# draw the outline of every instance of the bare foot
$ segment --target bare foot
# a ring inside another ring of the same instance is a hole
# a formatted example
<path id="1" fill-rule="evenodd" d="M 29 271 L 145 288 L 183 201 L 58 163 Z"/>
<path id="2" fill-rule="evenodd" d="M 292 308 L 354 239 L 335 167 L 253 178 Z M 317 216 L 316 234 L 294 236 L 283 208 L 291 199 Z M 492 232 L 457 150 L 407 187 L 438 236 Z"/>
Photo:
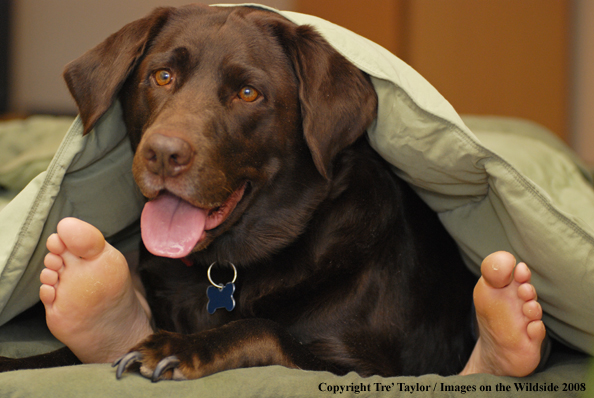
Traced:
<path id="1" fill-rule="evenodd" d="M 127 352 L 127 350 L 152 333 L 149 320 L 150 312 L 144 298 L 134 290 L 130 273 L 125 259 L 121 253 L 106 242 L 99 230 L 87 223 L 74 218 L 66 218 L 57 225 L 57 233 L 50 236 L 47 241 L 47 247 L 50 252 L 46 257 L 44 263 L 46 267 L 39 276 L 41 281 L 40 296 L 46 310 L 46 322 L 53 335 L 70 348 L 75 355 L 84 363 L 100 363 L 111 362 Z"/>
<path id="2" fill-rule="evenodd" d="M 542 308 L 536 300 L 536 291 L 530 283 L 531 273 L 525 263 L 519 263 L 516 267 L 516 259 L 508 252 L 497 252 L 488 256 L 483 262 L 481 268 L 482 276 L 474 289 L 474 299 L 479 329 L 479 338 L 468 362 L 461 374 L 486 373 L 498 375 L 522 377 L 531 374 L 538 366 L 541 356 L 541 348 L 546 332 L 542 319 Z"/>

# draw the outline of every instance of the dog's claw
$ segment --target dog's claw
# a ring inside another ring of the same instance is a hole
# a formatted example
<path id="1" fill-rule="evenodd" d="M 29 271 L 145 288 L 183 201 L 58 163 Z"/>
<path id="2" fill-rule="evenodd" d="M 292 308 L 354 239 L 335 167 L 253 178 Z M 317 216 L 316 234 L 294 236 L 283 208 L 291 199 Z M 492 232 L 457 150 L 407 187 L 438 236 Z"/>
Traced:
<path id="1" fill-rule="evenodd" d="M 180 361 L 177 357 L 173 355 L 165 358 L 158 363 L 153 373 L 151 378 L 152 382 L 157 382 L 163 373 L 170 369 L 174 369 L 179 365 Z"/>
<path id="2" fill-rule="evenodd" d="M 139 362 L 142 357 L 141 353 L 137 351 L 133 351 L 121 357 L 112 364 L 112 368 L 117 366 L 116 375 L 116 379 L 120 379 L 122 375 L 131 364 L 135 362 Z"/>

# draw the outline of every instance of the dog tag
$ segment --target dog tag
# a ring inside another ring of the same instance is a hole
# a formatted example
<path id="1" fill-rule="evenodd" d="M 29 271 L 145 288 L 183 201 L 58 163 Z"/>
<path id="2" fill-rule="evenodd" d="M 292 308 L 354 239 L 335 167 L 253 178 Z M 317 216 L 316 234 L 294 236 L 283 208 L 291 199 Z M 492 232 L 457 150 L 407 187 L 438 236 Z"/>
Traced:
<path id="1" fill-rule="evenodd" d="M 211 315 L 219 308 L 224 308 L 228 311 L 232 311 L 235 306 L 235 301 L 233 295 L 235 288 L 234 283 L 228 283 L 221 289 L 214 286 L 209 286 L 207 289 L 207 295 L 209 299 L 207 306 L 207 310 Z"/>
<path id="2" fill-rule="evenodd" d="M 210 314 L 214 314 L 215 311 L 220 308 L 224 308 L 228 311 L 232 311 L 235 306 L 235 301 L 233 296 L 235 289 L 234 283 L 237 277 L 237 271 L 234 265 L 230 263 L 234 271 L 234 277 L 232 281 L 223 286 L 219 284 L 214 283 L 211 278 L 210 273 L 212 266 L 216 263 L 212 263 L 209 267 L 207 272 L 207 276 L 210 282 L 213 286 L 208 287 L 206 292 L 209 300 L 207 304 L 207 310 Z"/>

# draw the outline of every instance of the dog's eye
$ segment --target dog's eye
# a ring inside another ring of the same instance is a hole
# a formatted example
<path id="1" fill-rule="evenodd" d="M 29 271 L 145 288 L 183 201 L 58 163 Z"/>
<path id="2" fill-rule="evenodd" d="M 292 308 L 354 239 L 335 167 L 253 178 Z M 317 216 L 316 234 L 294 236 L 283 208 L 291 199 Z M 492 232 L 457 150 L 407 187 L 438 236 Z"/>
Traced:
<path id="1" fill-rule="evenodd" d="M 248 102 L 252 102 L 256 100 L 260 95 L 259 92 L 252 87 L 248 86 L 242 88 L 239 93 L 238 95 L 241 100 Z"/>
<path id="2" fill-rule="evenodd" d="M 165 69 L 156 70 L 153 74 L 154 79 L 157 85 L 162 86 L 164 86 L 170 84 L 172 80 L 172 75 L 170 71 Z"/>

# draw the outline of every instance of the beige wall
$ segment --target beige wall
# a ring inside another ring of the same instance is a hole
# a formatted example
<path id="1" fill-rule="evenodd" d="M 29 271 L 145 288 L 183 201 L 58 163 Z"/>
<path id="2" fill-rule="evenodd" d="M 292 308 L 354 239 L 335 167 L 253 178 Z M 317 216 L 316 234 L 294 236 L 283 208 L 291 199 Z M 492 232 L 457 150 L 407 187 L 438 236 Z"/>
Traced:
<path id="1" fill-rule="evenodd" d="M 586 162 L 594 166 L 594 22 L 594 0 L 575 0 L 574 16 L 575 37 L 574 46 L 574 74 L 572 128 L 573 132 L 572 145 Z"/>
<path id="2" fill-rule="evenodd" d="M 11 89 L 11 110 L 18 112 L 60 112 L 75 113 L 76 109 L 69 95 L 61 76 L 64 65 L 95 45 L 127 23 L 144 15 L 156 6 L 171 5 L 175 6 L 194 2 L 191 0 L 14 0 L 14 11 L 12 67 L 13 77 Z M 258 2 L 280 9 L 292 9 L 292 0 L 262 0 Z M 233 3 L 233 1 L 215 1 L 219 3 Z"/>
<path id="3" fill-rule="evenodd" d="M 430 0 L 409 1 L 409 21 L 410 31 L 405 60 L 439 90 L 460 113 L 483 115 L 498 115 L 524 118 L 538 122 L 566 140 L 570 135 L 569 127 L 570 79 L 570 2 L 566 0 L 498 0 L 493 1 L 459 0 L 436 1 Z"/>

